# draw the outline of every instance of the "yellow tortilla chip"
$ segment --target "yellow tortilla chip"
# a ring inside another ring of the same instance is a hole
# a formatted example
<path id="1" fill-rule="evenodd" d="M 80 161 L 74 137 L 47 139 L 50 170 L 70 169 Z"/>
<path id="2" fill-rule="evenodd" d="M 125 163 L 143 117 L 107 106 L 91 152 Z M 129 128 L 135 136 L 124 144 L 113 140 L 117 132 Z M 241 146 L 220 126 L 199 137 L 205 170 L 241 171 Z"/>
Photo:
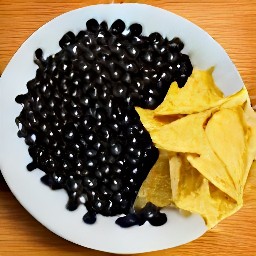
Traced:
<path id="1" fill-rule="evenodd" d="M 177 154 L 172 157 L 170 157 L 169 163 L 171 182 L 172 193 L 173 197 L 173 201 L 176 202 L 182 198 L 186 193 L 196 191 L 200 188 L 204 177 L 194 168 L 192 167 L 185 157 L 185 154 Z"/>
<path id="2" fill-rule="evenodd" d="M 160 127 L 164 125 L 172 122 L 182 117 L 182 115 L 163 116 L 155 116 L 154 110 L 144 109 L 139 107 L 135 107 L 136 110 L 140 117 L 140 119 L 143 124 L 143 126 L 148 130 L 146 131 L 151 131 Z"/>
<path id="3" fill-rule="evenodd" d="M 248 93 L 245 87 L 236 93 L 225 98 L 219 102 L 218 101 L 214 107 L 216 107 L 220 109 L 229 108 L 231 108 L 239 106 L 243 106 L 246 101 L 247 101 L 248 97 Z"/>
<path id="4" fill-rule="evenodd" d="M 185 154 L 180 154 L 170 158 L 170 173 L 172 184 L 173 203 L 179 208 L 193 213 L 197 213 L 201 215 L 204 219 L 208 228 L 212 228 L 221 220 L 229 216 L 238 210 L 241 206 L 241 204 L 238 204 L 231 198 L 213 185 L 205 178 L 194 168 L 190 164 L 186 159 Z"/>
<path id="5" fill-rule="evenodd" d="M 236 189 L 235 188 L 235 184 L 234 184 L 232 176 L 230 176 L 226 168 L 216 155 L 214 153 L 212 150 L 210 150 L 204 154 L 200 156 L 197 156 L 193 154 L 188 154 L 187 159 L 193 167 L 197 169 L 203 176 L 218 188 L 225 193 L 235 200 L 240 202 L 240 195 Z"/>
<path id="6" fill-rule="evenodd" d="M 214 103 L 223 98 L 223 94 L 217 87 L 214 82 L 212 75 L 213 70 L 212 68 L 206 71 L 202 70 L 198 70 L 194 69 L 191 75 L 183 88 L 179 88 L 177 82 L 172 83 L 162 104 L 156 108 L 155 113 L 158 115 L 186 114 L 189 114 L 206 110 Z"/>
<path id="7" fill-rule="evenodd" d="M 188 115 L 169 124 L 167 124 L 151 131 L 149 131 L 151 137 L 156 147 L 165 150 L 175 152 L 184 152 L 184 153 L 188 152 L 192 153 L 201 154 L 205 151 L 206 147 L 204 142 L 206 138 L 203 132 L 203 128 L 204 124 L 212 115 L 211 111 L 207 111 L 200 113 L 196 114 Z"/>
<path id="8" fill-rule="evenodd" d="M 250 169 L 252 165 L 252 163 L 255 158 L 256 161 L 256 114 L 252 108 L 249 99 L 248 100 L 244 108 L 244 116 L 247 126 L 247 153 L 244 157 L 245 164 L 245 168 L 244 175 L 242 179 L 242 187 L 244 188 L 248 175 Z"/>
<path id="9" fill-rule="evenodd" d="M 243 119 L 243 109 L 240 107 L 229 109 L 223 109 L 215 113 L 209 121 L 205 129 L 206 135 L 211 147 L 218 158 L 222 161 L 226 168 L 235 185 L 235 188 L 240 197 L 242 197 L 242 181 L 244 174 L 245 166 L 244 160 L 244 156 L 247 152 L 246 141 L 246 136 L 247 128 Z"/>
<path id="10" fill-rule="evenodd" d="M 169 169 L 169 159 L 167 153 L 163 151 L 159 151 L 159 157 L 157 161 L 149 173 L 147 177 L 143 183 L 140 189 L 135 202 L 135 208 L 142 208 L 147 202 L 151 202 L 159 207 L 164 207 L 170 205 L 172 202 L 171 183 Z"/>
<path id="11" fill-rule="evenodd" d="M 201 112 L 215 107 L 219 107 L 222 105 L 226 108 L 243 104 L 247 98 L 247 92 L 245 88 L 244 88 L 237 93 L 228 97 L 224 97 L 222 93 L 219 89 L 215 84 L 212 75 L 213 69 L 205 70 L 207 71 L 194 69 L 191 76 L 188 79 L 186 84 L 183 88 L 179 88 L 177 83 L 175 82 L 172 83 L 163 102 L 155 109 L 154 114 L 158 116 L 165 115 L 189 114 Z"/>

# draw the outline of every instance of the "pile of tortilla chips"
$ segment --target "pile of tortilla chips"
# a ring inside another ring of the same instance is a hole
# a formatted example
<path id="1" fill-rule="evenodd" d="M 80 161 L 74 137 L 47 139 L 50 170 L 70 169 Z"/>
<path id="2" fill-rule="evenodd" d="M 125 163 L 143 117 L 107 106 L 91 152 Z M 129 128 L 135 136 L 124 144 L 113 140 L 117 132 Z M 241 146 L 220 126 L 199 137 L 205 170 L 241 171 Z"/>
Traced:
<path id="1" fill-rule="evenodd" d="M 250 168 L 256 155 L 256 115 L 251 107 L 247 91 L 245 87 L 232 96 L 225 97 L 215 84 L 212 76 L 213 68 L 205 71 L 195 69 L 183 88 L 179 88 L 176 82 L 172 83 L 162 104 L 154 110 L 136 108 L 143 124 L 150 134 L 155 146 L 160 150 L 160 156 L 141 187 L 135 202 L 135 207 L 142 207 L 149 201 L 160 207 L 173 205 L 182 210 L 200 214 L 204 219 L 209 228 L 214 227 L 218 222 L 232 214 L 242 207 L 243 201 L 243 192 Z"/>

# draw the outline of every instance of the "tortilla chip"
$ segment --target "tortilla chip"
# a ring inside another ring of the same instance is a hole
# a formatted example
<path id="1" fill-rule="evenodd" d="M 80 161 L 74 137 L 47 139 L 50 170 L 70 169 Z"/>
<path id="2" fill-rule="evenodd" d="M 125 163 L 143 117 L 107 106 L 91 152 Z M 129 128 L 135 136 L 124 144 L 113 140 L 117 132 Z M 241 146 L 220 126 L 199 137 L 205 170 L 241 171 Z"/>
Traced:
<path id="1" fill-rule="evenodd" d="M 252 165 L 253 160 L 256 160 L 256 114 L 252 108 L 249 99 L 248 100 L 244 108 L 244 116 L 247 126 L 247 153 L 244 157 L 245 164 L 245 168 L 244 175 L 242 179 L 242 187 L 244 188 L 248 175 L 250 169 Z"/>
<path id="2" fill-rule="evenodd" d="M 167 115 L 188 114 L 196 113 L 204 111 L 209 109 L 218 107 L 223 106 L 223 108 L 226 108 L 234 106 L 241 105 L 246 101 L 248 95 L 246 89 L 244 88 L 237 93 L 228 97 L 224 97 L 222 93 L 219 89 L 215 84 L 212 75 L 213 69 L 205 70 L 207 71 L 194 69 L 191 76 L 188 78 L 187 82 L 183 88 L 179 88 L 177 83 L 175 82 L 172 83 L 163 102 L 155 109 L 154 114 L 157 116 Z"/>
<path id="3" fill-rule="evenodd" d="M 179 88 L 177 82 L 172 83 L 162 104 L 156 108 L 155 113 L 158 115 L 186 114 L 196 113 L 208 109 L 214 103 L 223 98 L 223 94 L 217 87 L 214 82 L 212 75 L 213 69 L 205 70 L 207 71 L 194 69 L 191 75 L 183 88 Z"/>
<path id="4" fill-rule="evenodd" d="M 149 131 L 152 140 L 157 148 L 169 151 L 176 152 L 184 152 L 184 153 L 188 152 L 192 153 L 201 154 L 206 150 L 206 143 L 203 143 L 206 139 L 203 128 L 205 122 L 211 117 L 212 113 L 211 111 L 207 111 L 200 113 L 196 114 L 188 115 L 169 124 L 167 124 L 151 131 Z"/>
<path id="5" fill-rule="evenodd" d="M 212 149 L 217 156 L 223 163 L 228 171 L 229 175 L 232 179 L 235 185 L 235 188 L 241 199 L 242 195 L 242 181 L 244 174 L 245 166 L 244 160 L 244 156 L 247 152 L 246 139 L 247 126 L 243 120 L 243 109 L 240 107 L 229 109 L 223 109 L 215 113 L 209 121 L 205 129 L 206 135 Z"/>
<path id="6" fill-rule="evenodd" d="M 244 88 L 242 89 L 236 93 L 224 98 L 219 103 L 218 101 L 214 107 L 216 107 L 220 109 L 229 108 L 240 106 L 244 107 L 243 106 L 246 102 L 248 98 L 248 93 L 246 89 L 247 88 Z"/>
<path id="7" fill-rule="evenodd" d="M 192 154 L 188 154 L 187 159 L 193 167 L 197 169 L 203 176 L 219 189 L 228 195 L 236 201 L 240 201 L 240 195 L 236 189 L 235 190 L 235 185 L 233 181 L 233 179 L 229 174 L 226 167 L 223 164 L 219 159 L 214 153 L 213 151 L 209 151 L 204 154 L 200 156 L 197 156 Z"/>
<path id="8" fill-rule="evenodd" d="M 208 228 L 212 228 L 221 220 L 229 216 L 238 210 L 241 206 L 241 204 L 238 204 L 231 198 L 213 185 L 202 175 L 194 168 L 190 164 L 186 159 L 185 154 L 179 154 L 170 158 L 170 174 L 172 182 L 172 187 L 173 201 L 175 205 L 179 208 L 193 213 L 197 213 L 201 215 L 204 219 Z"/>
<path id="9" fill-rule="evenodd" d="M 148 130 L 146 131 L 151 131 L 160 127 L 164 125 L 172 122 L 182 117 L 182 115 L 163 116 L 156 116 L 154 112 L 154 110 L 144 109 L 139 107 L 135 107 L 136 110 L 140 117 L 140 119 L 143 124 L 143 126 Z"/>
<path id="10" fill-rule="evenodd" d="M 157 161 L 149 173 L 142 185 L 137 196 L 134 206 L 137 208 L 141 208 L 146 205 L 147 202 L 150 202 L 154 204 L 159 207 L 164 207 L 170 205 L 172 202 L 171 183 L 169 169 L 169 159 L 167 153 L 163 151 L 159 151 L 159 157 Z"/>

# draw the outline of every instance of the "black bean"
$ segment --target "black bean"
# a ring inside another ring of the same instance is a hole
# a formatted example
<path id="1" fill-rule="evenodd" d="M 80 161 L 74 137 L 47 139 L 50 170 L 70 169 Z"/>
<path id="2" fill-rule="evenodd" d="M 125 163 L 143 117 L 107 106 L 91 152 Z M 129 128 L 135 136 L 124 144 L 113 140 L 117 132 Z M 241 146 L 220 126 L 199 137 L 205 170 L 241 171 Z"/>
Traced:
<path id="1" fill-rule="evenodd" d="M 97 179 L 88 177 L 86 177 L 85 179 L 84 177 L 84 182 L 85 186 L 87 186 L 89 188 L 95 188 L 97 185 Z"/>
<path id="2" fill-rule="evenodd" d="M 111 25 L 110 30 L 113 34 L 120 34 L 124 31 L 125 27 L 125 23 L 120 19 L 118 19 Z"/>
<path id="3" fill-rule="evenodd" d="M 104 22 L 100 23 L 100 28 L 99 26 L 100 31 L 107 31 L 108 29 L 108 25 L 106 21 L 102 21 Z"/>
<path id="4" fill-rule="evenodd" d="M 127 228 L 135 225 L 141 225 L 145 223 L 142 223 L 138 215 L 136 214 L 127 214 L 129 215 L 122 217 L 120 217 L 114 222 L 118 225 L 123 228 Z"/>
<path id="5" fill-rule="evenodd" d="M 101 45 L 106 45 L 110 36 L 108 32 L 104 31 L 100 31 L 97 37 L 97 43 Z"/>
<path id="6" fill-rule="evenodd" d="M 97 151 L 92 149 L 90 149 L 86 151 L 86 156 L 91 157 L 95 157 L 97 155 Z"/>
<path id="7" fill-rule="evenodd" d="M 106 197 L 112 197 L 113 193 L 112 190 L 110 190 L 107 186 L 103 185 L 100 189 L 101 193 Z"/>
<path id="8" fill-rule="evenodd" d="M 75 211 L 78 207 L 79 204 L 78 203 L 76 198 L 72 199 L 70 198 L 67 204 L 66 203 L 66 208 L 70 211 Z"/>
<path id="9" fill-rule="evenodd" d="M 70 31 L 68 32 L 63 36 L 59 42 L 59 44 L 61 48 L 64 48 L 75 42 L 75 36 L 73 32 Z"/>
<path id="10" fill-rule="evenodd" d="M 62 188 L 60 185 L 57 185 L 59 184 L 55 182 L 51 175 L 43 175 L 45 176 L 41 177 L 41 182 L 50 187 L 51 189 L 56 190 Z"/>
<path id="11" fill-rule="evenodd" d="M 73 192 L 79 190 L 79 189 L 81 182 L 81 181 L 78 182 L 73 179 L 69 179 L 68 181 L 67 179 L 66 186 L 66 187 L 68 190 Z"/>
<path id="12" fill-rule="evenodd" d="M 87 168 L 92 170 L 97 166 L 97 162 L 96 159 L 91 159 L 86 162 L 86 166 Z"/>
<path id="13" fill-rule="evenodd" d="M 113 179 L 111 182 L 111 186 L 110 184 L 111 187 L 111 190 L 114 191 L 119 191 L 122 186 L 122 184 L 121 180 L 116 178 L 117 179 Z"/>
<path id="14" fill-rule="evenodd" d="M 116 97 L 125 98 L 127 94 L 127 87 L 125 85 L 121 84 L 117 84 L 117 85 L 113 87 L 113 95 Z"/>
<path id="15" fill-rule="evenodd" d="M 128 84 L 132 83 L 131 82 L 131 77 L 129 73 L 124 73 L 126 74 L 122 77 L 122 81 Z"/>
<path id="16" fill-rule="evenodd" d="M 83 217 L 83 221 L 87 224 L 94 224 L 96 221 L 96 213 L 94 212 L 90 212 L 88 211 Z"/>
<path id="17" fill-rule="evenodd" d="M 83 54 L 84 58 L 89 61 L 93 61 L 95 59 L 95 55 L 94 55 L 93 51 L 89 50 L 91 49 L 85 48 L 84 47 Z"/>
<path id="18" fill-rule="evenodd" d="M 149 36 L 149 39 L 153 44 L 158 45 L 156 44 L 161 44 L 163 42 L 163 38 L 160 33 L 155 32 L 153 34 L 152 32 Z"/>
<path id="19" fill-rule="evenodd" d="M 28 171 L 32 171 L 36 169 L 37 167 L 36 163 L 32 162 L 28 164 L 27 167 Z"/>
<path id="20" fill-rule="evenodd" d="M 167 222 L 167 218 L 166 214 L 162 213 L 158 213 L 154 218 L 148 220 L 151 225 L 155 226 L 159 226 L 163 225 Z"/>
<path id="21" fill-rule="evenodd" d="M 104 200 L 102 200 L 98 198 L 97 197 L 94 201 L 94 205 L 93 207 L 96 212 L 103 212 L 106 207 L 106 201 Z"/>
<path id="22" fill-rule="evenodd" d="M 176 52 L 169 52 L 167 55 L 167 61 L 173 64 L 173 63 L 177 62 L 177 61 L 179 58 L 179 54 Z"/>
<path id="23" fill-rule="evenodd" d="M 144 42 L 142 38 L 137 36 L 132 37 L 132 41 L 131 39 L 132 44 L 136 46 L 140 46 L 143 45 Z"/>
<path id="24" fill-rule="evenodd" d="M 138 48 L 134 46 L 129 44 L 126 48 L 126 51 L 130 57 L 134 59 L 138 57 L 139 53 L 139 52 Z"/>
<path id="25" fill-rule="evenodd" d="M 111 72 L 111 76 L 114 81 L 119 80 L 120 80 L 121 76 L 122 78 L 123 73 L 122 69 L 117 67 L 116 69 Z"/>
<path id="26" fill-rule="evenodd" d="M 120 155 L 122 151 L 122 147 L 121 144 L 117 143 L 112 143 L 110 147 L 111 147 L 111 153 L 116 156 L 116 155 Z"/>
<path id="27" fill-rule="evenodd" d="M 92 32 L 97 32 L 99 28 L 99 22 L 98 24 L 97 20 L 93 19 L 91 19 L 87 21 L 86 24 L 88 30 Z"/>
<path id="28" fill-rule="evenodd" d="M 35 52 L 35 58 L 39 59 L 39 60 L 43 58 L 43 52 L 41 48 L 38 48 Z"/>
<path id="29" fill-rule="evenodd" d="M 171 49 L 177 51 L 181 51 L 184 47 L 184 43 L 179 39 L 181 38 L 176 37 L 172 39 L 169 43 L 169 45 Z"/>
<path id="30" fill-rule="evenodd" d="M 142 57 L 144 61 L 151 63 L 153 60 L 153 52 L 151 51 L 144 51 L 146 52 L 142 53 Z"/>
<path id="31" fill-rule="evenodd" d="M 140 35 L 142 32 L 142 26 L 140 24 L 136 23 L 133 24 L 129 27 L 130 33 L 132 36 L 140 36 Z"/>
<path id="32" fill-rule="evenodd" d="M 79 43 L 78 44 L 79 53 L 80 51 L 82 52 L 86 50 L 87 48 L 85 47 L 91 46 L 93 43 L 93 41 L 89 34 L 83 34 L 85 35 L 81 38 L 81 42 Z"/>
<path id="33" fill-rule="evenodd" d="M 149 109 L 155 109 L 157 106 L 157 100 L 152 96 L 147 96 L 149 97 L 144 97 L 144 103 L 147 107 L 148 106 Z"/>

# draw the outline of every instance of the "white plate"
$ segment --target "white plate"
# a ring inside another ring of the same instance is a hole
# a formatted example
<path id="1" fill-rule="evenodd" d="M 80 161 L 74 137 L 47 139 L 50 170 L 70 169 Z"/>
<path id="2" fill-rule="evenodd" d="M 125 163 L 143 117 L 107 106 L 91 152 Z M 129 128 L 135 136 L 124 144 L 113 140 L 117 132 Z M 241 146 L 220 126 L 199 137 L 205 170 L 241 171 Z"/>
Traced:
<path id="1" fill-rule="evenodd" d="M 86 209 L 81 205 L 75 212 L 69 212 L 64 208 L 67 201 L 67 195 L 63 190 L 57 191 L 51 191 L 48 187 L 41 184 L 40 178 L 44 174 L 40 171 L 28 172 L 25 167 L 31 160 L 24 141 L 17 137 L 17 127 L 14 120 L 21 110 L 21 106 L 15 103 L 14 98 L 19 94 L 26 93 L 26 82 L 34 77 L 37 67 L 33 62 L 34 51 L 39 47 L 43 49 L 45 56 L 52 54 L 60 49 L 57 43 L 64 33 L 70 30 L 76 33 L 80 30 L 85 29 L 85 24 L 88 19 L 94 18 L 100 21 L 106 20 L 110 24 L 118 18 L 122 18 L 128 26 L 135 22 L 142 24 L 144 35 L 157 31 L 170 39 L 175 36 L 180 37 L 186 45 L 183 52 L 189 54 L 193 65 L 201 69 L 216 66 L 214 73 L 215 80 L 223 92 L 227 95 L 237 91 L 243 87 L 243 83 L 235 67 L 226 53 L 206 32 L 190 22 L 165 10 L 142 4 L 111 4 L 107 5 L 97 5 L 79 9 L 66 13 L 54 19 L 40 28 L 21 46 L 8 65 L 1 78 L 0 95 L 0 112 L 1 116 L 0 137 L 0 167 L 7 182 L 13 193 L 23 206 L 40 222 L 50 230 L 60 236 L 79 245 L 99 250 L 116 253 L 132 253 L 145 252 L 173 247 L 192 241 L 202 235 L 207 230 L 203 221 L 199 216 L 182 217 L 176 210 L 166 210 L 168 217 L 168 223 L 160 227 L 154 227 L 147 224 L 126 229 L 122 229 L 114 223 L 117 217 L 98 217 L 96 224 L 88 226 L 81 221 Z"/>

